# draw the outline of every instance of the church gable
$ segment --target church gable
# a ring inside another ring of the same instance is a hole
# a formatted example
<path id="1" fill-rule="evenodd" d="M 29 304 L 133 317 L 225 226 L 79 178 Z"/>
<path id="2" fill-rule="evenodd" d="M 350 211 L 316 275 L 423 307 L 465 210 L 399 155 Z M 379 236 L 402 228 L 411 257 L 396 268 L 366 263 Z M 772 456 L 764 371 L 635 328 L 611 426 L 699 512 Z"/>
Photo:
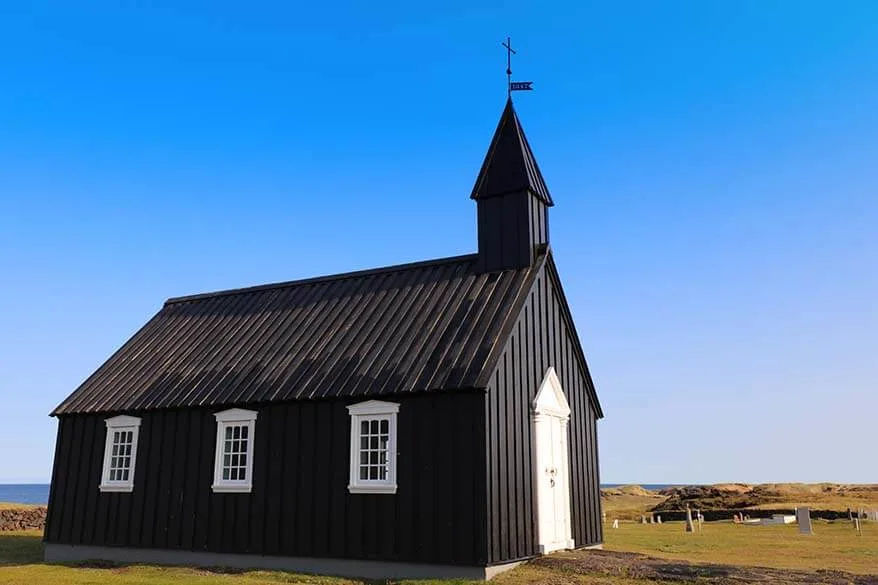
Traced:
<path id="1" fill-rule="evenodd" d="M 588 368 L 586 360 L 570 312 L 550 250 L 545 250 L 535 268 L 536 272 L 531 289 L 522 292 L 525 297 L 518 314 L 509 321 L 508 333 L 500 336 L 506 340 L 496 348 L 476 385 L 480 387 L 489 387 L 505 360 L 510 360 L 514 354 L 524 352 L 536 352 L 527 369 L 529 387 L 535 391 L 549 367 L 554 367 L 559 378 L 570 368 L 583 383 L 582 389 L 597 417 L 602 419 L 603 413 Z M 522 338 L 539 331 L 549 339 L 533 339 L 531 346 Z M 535 393 L 529 399 L 535 398 Z"/>
<path id="2" fill-rule="evenodd" d="M 603 416 L 549 249 L 545 250 L 538 265 L 539 271 L 496 359 L 495 366 L 485 378 L 487 388 L 486 407 L 489 424 L 487 433 L 489 500 L 489 560 L 525 557 L 540 554 L 534 533 L 517 531 L 515 527 L 535 523 L 537 512 L 530 494 L 534 494 L 537 474 L 531 454 L 534 443 L 532 421 L 535 400 L 550 369 L 554 371 L 570 411 L 569 429 L 571 509 L 572 533 L 576 546 L 596 544 L 602 541 L 600 518 L 599 475 L 596 421 Z"/>

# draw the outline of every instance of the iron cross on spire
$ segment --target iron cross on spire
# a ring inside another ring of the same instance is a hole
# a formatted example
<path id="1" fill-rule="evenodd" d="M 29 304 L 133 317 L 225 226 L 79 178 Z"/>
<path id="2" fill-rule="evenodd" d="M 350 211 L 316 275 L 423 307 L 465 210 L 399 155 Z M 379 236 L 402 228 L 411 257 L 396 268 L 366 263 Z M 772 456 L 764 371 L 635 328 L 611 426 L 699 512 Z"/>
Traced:
<path id="1" fill-rule="evenodd" d="M 507 77 L 507 95 L 511 100 L 511 93 L 514 91 L 529 91 L 533 89 L 531 86 L 533 82 L 513 82 L 511 79 L 512 72 L 511 67 L 511 56 L 518 53 L 511 47 L 511 38 L 507 37 L 506 41 L 500 44 L 507 50 L 507 67 L 506 71 Z"/>

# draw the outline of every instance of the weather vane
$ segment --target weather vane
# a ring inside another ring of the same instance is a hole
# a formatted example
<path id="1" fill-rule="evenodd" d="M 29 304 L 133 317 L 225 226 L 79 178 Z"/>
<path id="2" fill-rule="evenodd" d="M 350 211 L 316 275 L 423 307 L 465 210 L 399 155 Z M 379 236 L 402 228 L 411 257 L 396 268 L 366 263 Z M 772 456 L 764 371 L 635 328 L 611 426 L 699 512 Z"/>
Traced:
<path id="1" fill-rule="evenodd" d="M 507 93 L 510 100 L 512 91 L 529 91 L 533 90 L 532 85 L 533 81 L 517 82 L 513 82 L 511 76 L 512 76 L 511 63 L 511 56 L 517 52 L 511 47 L 511 41 L 510 37 L 507 37 L 506 41 L 500 44 L 507 49 L 507 67 L 506 71 L 507 77 Z"/>

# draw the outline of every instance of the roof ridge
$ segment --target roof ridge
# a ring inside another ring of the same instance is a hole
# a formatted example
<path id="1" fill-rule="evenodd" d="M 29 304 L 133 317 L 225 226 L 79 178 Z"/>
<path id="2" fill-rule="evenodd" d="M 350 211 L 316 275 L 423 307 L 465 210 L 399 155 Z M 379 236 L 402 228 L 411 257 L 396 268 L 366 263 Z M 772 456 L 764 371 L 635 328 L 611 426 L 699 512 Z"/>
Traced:
<path id="1" fill-rule="evenodd" d="M 348 272 L 266 284 L 187 295 L 167 298 L 163 306 L 211 298 L 241 294 L 316 283 L 383 274 L 418 268 L 444 264 L 448 264 L 476 258 L 477 253 L 467 254 L 407 263 L 375 268 L 352 271 Z"/>

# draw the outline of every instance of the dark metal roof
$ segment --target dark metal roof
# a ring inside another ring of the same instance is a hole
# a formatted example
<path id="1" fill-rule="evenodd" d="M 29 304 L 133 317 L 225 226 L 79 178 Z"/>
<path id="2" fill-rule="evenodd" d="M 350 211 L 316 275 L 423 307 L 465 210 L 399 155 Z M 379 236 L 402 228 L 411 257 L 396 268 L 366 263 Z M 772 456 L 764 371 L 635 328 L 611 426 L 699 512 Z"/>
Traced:
<path id="1" fill-rule="evenodd" d="M 475 269 L 476 255 L 471 255 L 312 279 L 170 299 L 160 311 L 54 411 L 53 415 L 86 412 L 112 412 L 188 406 L 212 406 L 345 396 L 372 396 L 407 392 L 472 388 L 494 364 L 486 363 L 495 344 L 504 342 L 509 320 L 515 320 L 534 278 L 545 262 L 545 255 L 531 268 L 479 274 Z"/>
<path id="2" fill-rule="evenodd" d="M 529 190 L 542 200 L 547 206 L 553 206 L 553 202 L 511 101 L 509 98 L 497 127 L 471 194 L 472 199 L 483 199 L 517 191 Z"/>

